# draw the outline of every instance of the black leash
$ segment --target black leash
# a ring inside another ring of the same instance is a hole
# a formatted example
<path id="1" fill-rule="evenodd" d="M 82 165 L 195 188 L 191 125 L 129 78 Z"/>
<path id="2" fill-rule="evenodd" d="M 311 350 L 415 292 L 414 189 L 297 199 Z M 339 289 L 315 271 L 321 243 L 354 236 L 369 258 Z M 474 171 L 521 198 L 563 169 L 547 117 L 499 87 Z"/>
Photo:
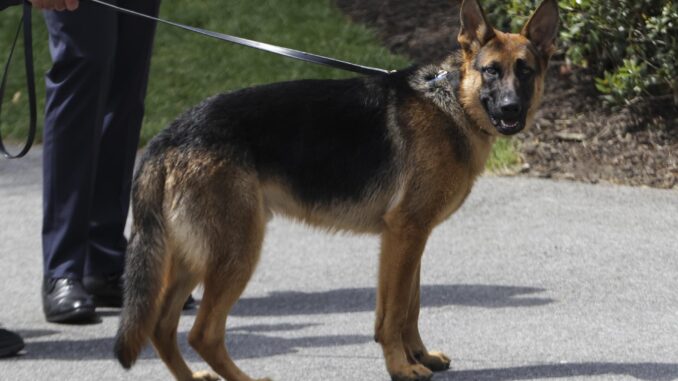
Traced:
<path id="1" fill-rule="evenodd" d="M 124 8 L 99 0 L 89 0 L 95 3 L 109 7 L 121 12 L 152 20 L 174 26 L 189 31 L 221 40 L 269 52 L 304 61 L 328 66 L 365 75 L 388 74 L 390 71 L 382 69 L 360 65 L 336 59 L 278 46 L 211 31 L 166 20 L 151 16 Z"/>
<path id="2" fill-rule="evenodd" d="M 37 113 L 33 62 L 32 45 L 31 12 L 31 4 L 26 0 L 23 5 L 23 11 L 22 20 L 19 24 L 9 55 L 0 84 L 0 115 L 5 91 L 6 83 L 10 65 L 19 36 L 21 28 L 23 28 L 25 66 L 27 84 L 27 88 L 29 100 L 30 118 L 28 136 L 25 144 L 21 151 L 15 155 L 10 154 L 5 147 L 0 134 L 0 151 L 6 158 L 11 159 L 19 158 L 25 156 L 31 147 L 33 143 L 36 133 L 36 120 Z"/>

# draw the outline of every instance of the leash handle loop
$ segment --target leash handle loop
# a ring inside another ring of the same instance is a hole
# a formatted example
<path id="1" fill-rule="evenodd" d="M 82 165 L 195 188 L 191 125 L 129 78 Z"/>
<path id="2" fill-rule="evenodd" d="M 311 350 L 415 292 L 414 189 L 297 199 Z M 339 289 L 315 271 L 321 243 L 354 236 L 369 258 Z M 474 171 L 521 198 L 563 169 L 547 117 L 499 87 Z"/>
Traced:
<path id="1" fill-rule="evenodd" d="M 11 159 L 21 158 L 29 151 L 33 143 L 36 133 L 36 128 L 37 112 L 34 73 L 32 46 L 32 38 L 31 17 L 32 5 L 26 0 L 23 5 L 23 11 L 22 20 L 19 24 L 0 83 L 0 116 L 10 65 L 19 36 L 21 28 L 23 28 L 25 68 L 26 73 L 27 89 L 29 101 L 30 118 L 28 136 L 25 144 L 21 151 L 15 155 L 10 154 L 5 147 L 0 134 L 0 151 L 6 158 Z"/>
<path id="2" fill-rule="evenodd" d="M 116 5 L 99 0 L 90 0 L 90 1 L 116 10 L 121 12 L 159 22 L 196 33 L 232 43 L 249 47 L 304 61 L 328 66 L 344 70 L 367 75 L 388 74 L 390 71 L 378 68 L 360 65 L 332 58 L 269 44 L 199 28 L 155 17 L 142 13 L 123 8 Z"/>

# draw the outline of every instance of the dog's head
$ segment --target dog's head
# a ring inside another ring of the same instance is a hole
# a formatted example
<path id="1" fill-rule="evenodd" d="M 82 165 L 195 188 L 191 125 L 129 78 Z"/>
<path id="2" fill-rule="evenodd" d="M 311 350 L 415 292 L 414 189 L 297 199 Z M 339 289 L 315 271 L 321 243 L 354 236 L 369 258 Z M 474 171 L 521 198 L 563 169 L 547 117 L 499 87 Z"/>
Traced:
<path id="1" fill-rule="evenodd" d="M 461 28 L 458 38 L 463 54 L 463 78 L 460 91 L 461 100 L 465 108 L 481 129 L 493 134 L 513 135 L 530 126 L 541 99 L 544 77 L 550 56 L 554 53 L 559 20 L 557 0 L 544 0 L 531 17 L 519 34 L 504 33 L 495 29 L 489 24 L 483 11 L 477 0 L 464 0 L 461 6 Z"/>

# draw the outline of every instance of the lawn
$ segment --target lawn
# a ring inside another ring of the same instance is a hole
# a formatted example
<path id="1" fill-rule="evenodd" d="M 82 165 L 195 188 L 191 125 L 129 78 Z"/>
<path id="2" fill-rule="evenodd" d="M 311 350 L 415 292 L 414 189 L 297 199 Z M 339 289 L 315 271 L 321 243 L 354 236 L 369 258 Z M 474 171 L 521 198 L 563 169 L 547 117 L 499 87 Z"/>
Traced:
<path id="1" fill-rule="evenodd" d="M 204 98 L 222 92 L 263 83 L 304 78 L 346 78 L 355 74 L 293 60 L 248 48 L 229 44 L 164 25 L 159 25 L 157 34 L 147 99 L 146 114 L 141 136 L 142 145 L 184 110 Z M 393 54 L 380 45 L 374 33 L 359 25 L 349 22 L 330 1 L 286 0 L 241 0 L 224 2 L 213 0 L 194 0 L 192 1 L 164 1 L 161 8 L 161 17 L 190 25 L 372 66 L 393 69 L 408 65 L 408 59 Z M 20 139 L 24 136 L 27 123 L 27 103 L 23 81 L 23 62 L 19 53 L 13 64 L 2 113 L 0 128 L 4 137 Z M 50 65 L 44 21 L 38 12 L 34 12 L 34 43 L 36 71 L 38 86 L 39 111 L 43 110 L 44 84 L 41 78 Z M 0 54 L 4 62 L 10 41 L 19 19 L 20 9 L 9 9 L 0 15 Z M 512 144 L 500 144 L 492 158 L 510 157 L 507 163 L 515 160 Z M 490 168 L 505 166 L 505 159 L 494 160 Z M 38 124 L 42 127 L 42 116 Z"/>

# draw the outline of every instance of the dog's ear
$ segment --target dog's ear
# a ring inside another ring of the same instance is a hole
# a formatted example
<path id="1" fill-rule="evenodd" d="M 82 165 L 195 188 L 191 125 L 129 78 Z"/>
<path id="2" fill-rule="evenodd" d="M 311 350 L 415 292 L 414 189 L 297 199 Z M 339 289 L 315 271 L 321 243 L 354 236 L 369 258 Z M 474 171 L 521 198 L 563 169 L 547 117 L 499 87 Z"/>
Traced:
<path id="1" fill-rule="evenodd" d="M 484 45 L 495 36 L 494 30 L 488 21 L 483 10 L 477 0 L 464 0 L 462 3 L 460 13 L 461 28 L 458 37 L 458 41 L 460 45 L 465 51 L 470 52 L 475 51 Z"/>
<path id="2" fill-rule="evenodd" d="M 556 39 L 558 34 L 559 20 L 559 12 L 557 0 L 544 0 L 530 18 L 520 33 L 530 40 L 542 55 L 547 61 L 556 49 Z"/>

